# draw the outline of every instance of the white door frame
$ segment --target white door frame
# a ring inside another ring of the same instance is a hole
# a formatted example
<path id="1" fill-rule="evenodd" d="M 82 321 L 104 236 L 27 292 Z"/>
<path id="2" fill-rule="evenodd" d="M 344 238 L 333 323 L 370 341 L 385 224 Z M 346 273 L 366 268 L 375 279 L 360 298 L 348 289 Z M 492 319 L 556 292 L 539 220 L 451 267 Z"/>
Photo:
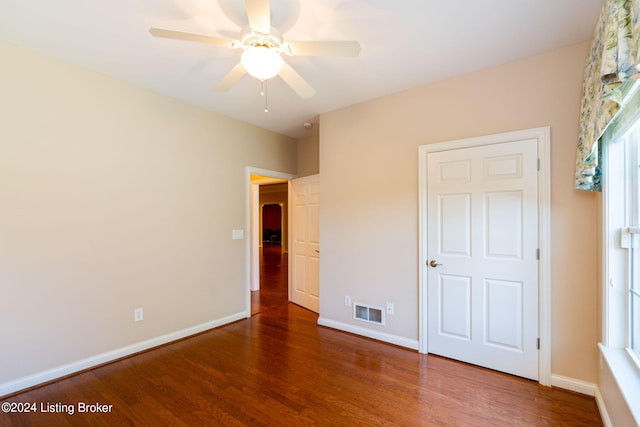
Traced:
<path id="1" fill-rule="evenodd" d="M 259 211 L 260 207 L 259 198 L 259 184 L 251 183 L 251 175 L 258 175 L 276 179 L 288 181 L 297 177 L 296 175 L 287 173 L 248 166 L 246 169 L 246 207 L 245 230 L 248 230 L 248 235 L 245 239 L 245 279 L 246 297 L 245 304 L 246 318 L 251 317 L 251 291 L 254 287 L 258 290 L 259 284 Z"/>
<path id="2" fill-rule="evenodd" d="M 425 145 L 419 147 L 419 344 L 421 353 L 428 353 L 427 328 L 428 317 L 426 296 L 427 282 L 427 276 L 425 272 L 427 260 L 424 247 L 427 241 L 427 199 L 426 195 L 427 165 L 427 154 L 434 152 L 482 146 L 528 139 L 537 139 L 538 143 L 539 166 L 538 181 L 538 208 L 540 259 L 538 267 L 539 277 L 539 330 L 540 346 L 538 362 L 539 383 L 546 386 L 551 386 L 551 296 L 550 273 L 551 269 L 550 248 L 550 126 L 532 129 Z"/>

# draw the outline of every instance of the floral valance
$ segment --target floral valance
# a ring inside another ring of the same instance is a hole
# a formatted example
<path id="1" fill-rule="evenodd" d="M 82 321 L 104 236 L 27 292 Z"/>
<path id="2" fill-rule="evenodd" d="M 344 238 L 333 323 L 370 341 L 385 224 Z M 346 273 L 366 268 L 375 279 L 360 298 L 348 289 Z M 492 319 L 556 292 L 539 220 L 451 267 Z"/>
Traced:
<path id="1" fill-rule="evenodd" d="M 608 125 L 617 114 L 625 100 L 631 81 L 640 78 L 640 59 L 639 55 L 640 29 L 639 17 L 640 13 L 640 0 L 605 0 L 596 29 L 585 71 L 584 77 L 576 167 L 576 188 L 594 191 L 601 191 L 601 177 L 598 142 Z"/>

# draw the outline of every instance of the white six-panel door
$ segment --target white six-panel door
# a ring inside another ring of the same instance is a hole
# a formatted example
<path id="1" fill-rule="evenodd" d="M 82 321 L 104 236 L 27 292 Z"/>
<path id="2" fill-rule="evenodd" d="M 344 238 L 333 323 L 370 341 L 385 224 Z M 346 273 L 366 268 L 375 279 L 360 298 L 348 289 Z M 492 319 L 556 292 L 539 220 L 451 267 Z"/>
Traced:
<path id="1" fill-rule="evenodd" d="M 319 174 L 292 180 L 290 186 L 290 232 L 291 237 L 290 250 L 290 298 L 292 302 L 315 312 L 319 312 L 319 260 L 320 256 L 319 237 L 319 219 L 320 191 Z"/>
<path id="2" fill-rule="evenodd" d="M 538 379 L 538 179 L 537 139 L 530 139 L 496 144 L 427 153 L 427 230 L 426 255 L 428 352 L 528 378 Z"/>

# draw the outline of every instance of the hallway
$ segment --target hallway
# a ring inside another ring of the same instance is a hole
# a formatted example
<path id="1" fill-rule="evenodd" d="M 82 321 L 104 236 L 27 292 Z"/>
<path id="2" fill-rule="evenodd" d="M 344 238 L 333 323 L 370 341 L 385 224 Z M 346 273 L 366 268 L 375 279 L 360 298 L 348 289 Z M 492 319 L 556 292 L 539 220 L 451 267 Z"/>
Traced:
<path id="1" fill-rule="evenodd" d="M 260 251 L 260 291 L 251 291 L 251 315 L 259 314 L 270 309 L 282 306 L 288 304 L 288 254 L 282 252 L 282 245 L 264 244 Z"/>

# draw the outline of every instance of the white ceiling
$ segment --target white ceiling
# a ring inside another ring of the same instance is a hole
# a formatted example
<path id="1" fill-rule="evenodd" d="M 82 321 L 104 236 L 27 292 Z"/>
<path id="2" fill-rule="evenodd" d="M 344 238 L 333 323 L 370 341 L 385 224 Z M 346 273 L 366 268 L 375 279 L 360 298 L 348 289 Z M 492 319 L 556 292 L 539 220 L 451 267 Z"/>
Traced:
<path id="1" fill-rule="evenodd" d="M 319 114 L 371 99 L 505 63 L 590 39 L 603 1 L 602 0 L 271 0 L 272 24 L 283 33 L 285 40 L 358 40 L 363 48 L 358 58 L 315 57 L 288 57 L 284 58 L 318 91 L 314 97 L 302 101 L 278 76 L 268 82 L 269 113 L 265 113 L 258 80 L 246 75 L 228 93 L 215 92 L 212 87 L 239 61 L 240 51 L 224 47 L 151 37 L 147 30 L 152 26 L 237 39 L 247 21 L 242 0 L 0 0 L 0 39 L 185 101 L 295 138 L 310 135 L 302 126 L 305 121 L 317 122 Z"/>

